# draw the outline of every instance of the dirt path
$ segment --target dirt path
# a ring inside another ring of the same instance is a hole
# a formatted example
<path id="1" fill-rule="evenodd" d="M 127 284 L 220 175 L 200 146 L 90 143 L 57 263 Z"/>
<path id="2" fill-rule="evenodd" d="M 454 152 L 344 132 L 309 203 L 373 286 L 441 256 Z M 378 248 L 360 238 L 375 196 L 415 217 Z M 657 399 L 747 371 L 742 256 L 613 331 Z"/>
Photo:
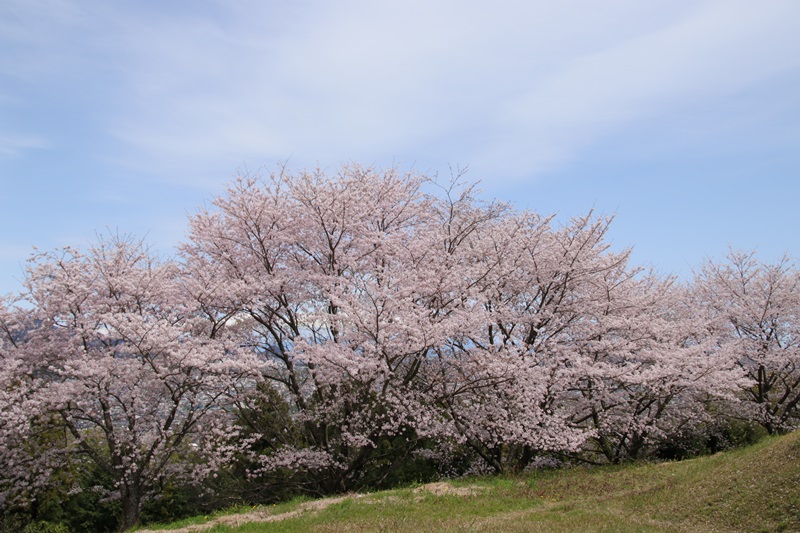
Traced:
<path id="1" fill-rule="evenodd" d="M 182 528 L 165 530 L 155 530 L 145 529 L 137 530 L 136 533 L 189 533 L 207 530 L 217 525 L 238 526 L 254 522 L 272 522 L 286 520 L 307 512 L 318 512 L 332 505 L 351 499 L 362 498 L 361 494 L 352 494 L 344 496 L 321 499 L 300 504 L 296 510 L 272 515 L 268 510 L 261 510 L 218 517 L 205 523 L 186 526 Z"/>
<path id="2" fill-rule="evenodd" d="M 294 510 L 277 514 L 271 514 L 267 508 L 250 512 L 221 516 L 202 524 L 195 524 L 176 529 L 162 530 L 139 529 L 135 533 L 190 533 L 208 530 L 217 525 L 238 526 L 249 523 L 268 522 L 275 522 L 290 519 L 307 512 L 318 512 L 332 505 L 340 503 L 348 499 L 358 499 L 369 495 L 355 494 L 351 494 L 343 496 L 327 498 L 302 503 Z M 472 496 L 483 490 L 479 487 L 456 487 L 446 482 L 437 482 L 424 485 L 414 490 L 415 493 L 428 492 L 438 496 L 447 495 Z"/>
<path id="3" fill-rule="evenodd" d="M 456 487 L 447 482 L 434 482 L 422 486 L 414 490 L 415 494 L 424 491 L 429 492 L 437 496 L 446 495 L 469 496 L 473 496 L 479 493 L 482 489 L 476 486 Z"/>

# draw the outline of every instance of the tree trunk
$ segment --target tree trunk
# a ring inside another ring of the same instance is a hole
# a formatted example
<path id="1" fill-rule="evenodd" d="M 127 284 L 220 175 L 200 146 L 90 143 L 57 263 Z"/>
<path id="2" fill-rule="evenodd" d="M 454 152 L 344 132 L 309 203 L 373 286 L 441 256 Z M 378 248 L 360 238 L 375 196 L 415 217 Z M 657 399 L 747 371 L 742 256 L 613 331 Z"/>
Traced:
<path id="1" fill-rule="evenodd" d="M 141 510 L 141 492 L 138 487 L 124 487 L 121 501 L 123 513 L 123 517 L 120 526 L 120 531 L 127 531 L 139 525 Z"/>

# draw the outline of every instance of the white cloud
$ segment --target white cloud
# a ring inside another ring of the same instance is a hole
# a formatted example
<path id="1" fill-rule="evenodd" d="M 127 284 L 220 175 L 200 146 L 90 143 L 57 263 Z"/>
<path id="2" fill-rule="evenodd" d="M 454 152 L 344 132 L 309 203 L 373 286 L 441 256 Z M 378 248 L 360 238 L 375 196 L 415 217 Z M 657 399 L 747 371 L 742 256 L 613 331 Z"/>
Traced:
<path id="1" fill-rule="evenodd" d="M 15 157 L 19 156 L 24 152 L 31 149 L 40 149 L 47 147 L 47 142 L 43 139 L 35 136 L 11 134 L 4 134 L 0 133 L 0 156 L 5 157 Z"/>
<path id="2" fill-rule="evenodd" d="M 704 4 L 680 21 L 647 34 L 623 41 L 614 46 L 571 58 L 550 75 L 530 80 L 527 90 L 505 104 L 496 128 L 504 133 L 499 144 L 482 156 L 496 165 L 510 159 L 523 168 L 525 160 L 533 170 L 550 167 L 570 158 L 581 148 L 631 122 L 698 106 L 725 95 L 733 94 L 781 72 L 797 69 L 800 64 L 800 42 L 795 37 L 800 29 L 797 4 L 786 2 L 715 2 Z"/>
<path id="3" fill-rule="evenodd" d="M 172 11 L 140 4 L 100 4 L 80 10 L 60 1 L 50 23 L 55 33 L 81 30 L 78 47 L 90 48 L 95 67 L 103 109 L 94 115 L 123 146 L 105 157 L 140 171 L 164 175 L 164 179 L 195 181 L 204 169 L 230 168 L 243 162 L 256 166 L 292 156 L 302 161 L 376 160 L 408 155 L 463 164 L 517 178 L 569 162 L 585 147 L 635 121 L 697 105 L 799 65 L 800 8 L 792 1 L 714 1 L 502 2 L 440 1 L 374 2 L 347 0 L 341 1 L 206 3 L 194 10 Z M 429 155 L 430 146 L 443 152 Z"/>
<path id="4" fill-rule="evenodd" d="M 497 106 L 531 74 L 519 65 L 530 60 L 526 52 L 530 39 L 544 45 L 548 35 L 557 35 L 546 23 L 553 15 L 567 16 L 547 10 L 514 7 L 488 10 L 477 4 L 449 3 L 392 5 L 371 3 L 343 2 L 305 4 L 309 9 L 275 15 L 285 23 L 272 30 L 261 30 L 273 18 L 270 10 L 241 13 L 242 18 L 222 23 L 194 18 L 154 22 L 134 19 L 124 35 L 134 106 L 117 117 L 115 132 L 127 141 L 153 152 L 181 157 L 202 154 L 279 157 L 299 152 L 312 157 L 348 159 L 370 153 L 379 156 L 416 149 L 451 136 L 456 137 L 465 128 L 489 127 Z M 534 65 L 548 66 L 559 59 L 543 53 Z M 581 31 L 591 17 L 572 30 Z"/>

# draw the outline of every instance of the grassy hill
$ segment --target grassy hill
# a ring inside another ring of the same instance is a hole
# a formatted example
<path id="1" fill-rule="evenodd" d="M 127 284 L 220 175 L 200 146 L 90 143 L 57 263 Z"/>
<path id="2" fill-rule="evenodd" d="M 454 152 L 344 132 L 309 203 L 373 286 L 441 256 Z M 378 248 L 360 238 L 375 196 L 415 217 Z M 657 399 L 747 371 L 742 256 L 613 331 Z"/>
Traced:
<path id="1" fill-rule="evenodd" d="M 309 501 L 298 500 L 285 504 L 215 517 L 201 517 L 163 527 L 178 531 L 253 532 L 434 531 L 438 533 L 461 531 L 743 531 L 800 531 L 800 435 L 799 431 L 786 436 L 766 439 L 754 446 L 717 455 L 679 462 L 561 470 L 522 476 L 469 479 L 382 492 Z"/>

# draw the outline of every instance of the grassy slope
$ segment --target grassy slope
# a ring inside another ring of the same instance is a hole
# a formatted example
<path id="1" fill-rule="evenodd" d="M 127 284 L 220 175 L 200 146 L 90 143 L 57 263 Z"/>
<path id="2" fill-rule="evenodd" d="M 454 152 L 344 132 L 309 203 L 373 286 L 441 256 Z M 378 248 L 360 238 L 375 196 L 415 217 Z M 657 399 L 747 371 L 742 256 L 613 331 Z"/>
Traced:
<path id="1" fill-rule="evenodd" d="M 452 482 L 457 487 L 475 487 L 472 494 L 435 495 L 425 490 L 405 489 L 369 494 L 330 505 L 321 510 L 302 512 L 291 518 L 270 523 L 252 523 L 238 527 L 218 526 L 206 531 L 260 532 L 265 531 L 303 532 L 382 531 L 623 531 L 800 531 L 800 435 L 799 431 L 783 437 L 767 439 L 750 448 L 682 462 L 554 471 L 512 478 L 484 478 Z M 285 512 L 304 504 L 295 503 L 275 508 L 275 512 Z"/>

